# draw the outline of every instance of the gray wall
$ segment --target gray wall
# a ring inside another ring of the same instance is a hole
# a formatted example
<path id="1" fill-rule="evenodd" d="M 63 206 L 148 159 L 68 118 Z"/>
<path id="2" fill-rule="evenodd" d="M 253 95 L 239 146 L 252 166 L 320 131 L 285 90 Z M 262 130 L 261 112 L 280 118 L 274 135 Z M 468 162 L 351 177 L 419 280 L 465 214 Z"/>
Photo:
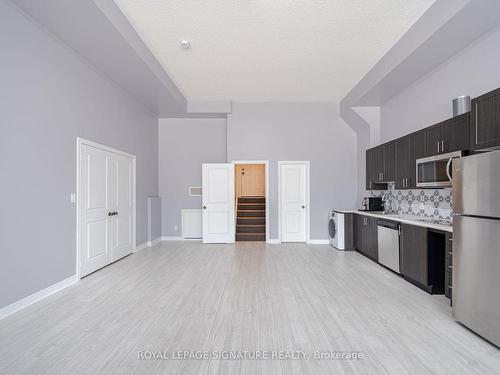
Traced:
<path id="1" fill-rule="evenodd" d="M 162 229 L 161 224 L 161 199 L 158 195 L 158 197 L 148 197 L 148 241 L 152 242 L 160 238 Z"/>
<path id="2" fill-rule="evenodd" d="M 6 3 L 0 1 L 0 49 L 2 53 L 0 61 L 0 105 L 1 109 L 0 126 L 0 195 L 1 199 L 0 222 L 0 308 L 75 274 L 76 240 L 75 204 L 70 203 L 70 193 L 76 192 L 76 137 L 80 136 L 137 155 L 137 243 L 147 241 L 147 196 L 158 195 L 158 168 L 157 119 L 124 91 L 106 79 L 78 56 Z"/>
<path id="3" fill-rule="evenodd" d="M 181 236 L 181 209 L 188 209 L 201 208 L 201 197 L 191 197 L 188 193 L 188 186 L 201 186 L 201 163 L 226 162 L 226 119 L 159 119 L 159 181 L 162 206 L 162 236 Z M 176 225 L 178 230 L 173 230 Z"/>
<path id="4" fill-rule="evenodd" d="M 310 160 L 311 232 L 311 239 L 328 239 L 327 222 L 328 211 L 332 208 L 351 208 L 355 206 L 357 193 L 356 176 L 356 137 L 352 129 L 340 119 L 338 105 L 332 104 L 256 103 L 233 103 L 232 114 L 228 115 L 227 124 L 227 144 L 228 160 L 269 160 L 270 178 L 270 239 L 278 238 L 278 161 L 295 160 Z"/>
<path id="5" fill-rule="evenodd" d="M 381 106 L 381 143 L 390 140 L 448 118 L 452 116 L 452 98 L 462 95 L 478 96 L 500 86 L 500 71 L 499 67 L 500 55 L 500 29 L 497 29 L 480 39 L 440 66 L 431 73 L 417 81 L 403 92 Z"/>

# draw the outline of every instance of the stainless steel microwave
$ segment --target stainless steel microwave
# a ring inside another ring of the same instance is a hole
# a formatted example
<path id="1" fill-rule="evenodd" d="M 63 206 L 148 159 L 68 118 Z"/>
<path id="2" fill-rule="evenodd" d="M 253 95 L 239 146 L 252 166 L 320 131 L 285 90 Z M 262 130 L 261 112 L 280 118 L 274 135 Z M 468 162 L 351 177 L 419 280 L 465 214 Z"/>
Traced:
<path id="1" fill-rule="evenodd" d="M 464 156 L 462 151 L 453 152 L 445 154 L 441 154 L 416 160 L 416 186 L 425 188 L 438 187 L 446 187 L 452 185 L 452 173 L 451 168 L 452 160 Z"/>

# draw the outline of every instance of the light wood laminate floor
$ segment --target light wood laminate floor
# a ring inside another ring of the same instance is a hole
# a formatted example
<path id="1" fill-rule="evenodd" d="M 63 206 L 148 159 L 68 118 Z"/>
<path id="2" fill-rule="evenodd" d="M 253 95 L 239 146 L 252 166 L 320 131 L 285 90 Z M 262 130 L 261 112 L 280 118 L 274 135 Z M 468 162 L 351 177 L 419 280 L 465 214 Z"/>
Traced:
<path id="1" fill-rule="evenodd" d="M 198 242 L 166 242 L 132 255 L 82 280 L 76 285 L 0 321 L 0 374 L 316 374 L 500 374 L 500 350 L 453 321 L 448 300 L 441 296 L 430 296 L 389 271 L 356 253 L 341 253 L 327 245 L 240 243 L 233 245 L 203 245 Z M 360 360 L 216 360 L 139 360 L 138 351 L 153 351 L 296 350 L 311 353 L 315 351 L 360 351 L 365 357 Z"/>

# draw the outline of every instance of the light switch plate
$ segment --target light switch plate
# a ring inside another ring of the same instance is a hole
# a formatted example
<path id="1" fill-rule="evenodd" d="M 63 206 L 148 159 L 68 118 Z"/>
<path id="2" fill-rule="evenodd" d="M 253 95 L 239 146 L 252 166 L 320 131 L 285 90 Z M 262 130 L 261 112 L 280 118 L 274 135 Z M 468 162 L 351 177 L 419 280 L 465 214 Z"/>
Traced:
<path id="1" fill-rule="evenodd" d="M 75 193 L 71 193 L 70 196 L 70 202 L 72 203 L 76 203 L 76 195 Z"/>

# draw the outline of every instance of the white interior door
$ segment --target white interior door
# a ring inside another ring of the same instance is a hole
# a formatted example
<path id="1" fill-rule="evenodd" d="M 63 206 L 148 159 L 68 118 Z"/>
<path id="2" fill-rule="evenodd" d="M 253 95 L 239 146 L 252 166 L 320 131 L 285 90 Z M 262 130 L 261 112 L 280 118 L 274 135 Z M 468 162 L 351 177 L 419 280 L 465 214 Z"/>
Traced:
<path id="1" fill-rule="evenodd" d="M 114 181 L 113 198 L 112 202 L 115 215 L 111 219 L 114 224 L 112 250 L 112 261 L 119 259 L 131 253 L 133 249 L 133 198 L 132 194 L 133 190 L 133 163 L 132 159 L 117 155 L 112 156 Z"/>
<path id="2" fill-rule="evenodd" d="M 235 195 L 234 164 L 230 163 L 206 163 L 202 165 L 202 207 L 203 235 L 203 243 L 235 243 Z"/>
<path id="3" fill-rule="evenodd" d="M 80 277 L 87 275 L 132 252 L 134 239 L 133 218 L 134 211 L 133 206 L 134 183 L 133 178 L 133 159 L 90 145 L 82 144 L 80 151 L 80 188 L 79 195 L 80 203 L 79 246 L 79 273 Z"/>
<path id="4" fill-rule="evenodd" d="M 307 238 L 307 210 L 306 206 L 307 200 L 307 180 L 306 169 L 307 165 L 304 163 L 289 163 L 291 164 L 282 163 L 280 166 L 280 183 L 281 217 L 281 242 L 306 242 Z"/>

